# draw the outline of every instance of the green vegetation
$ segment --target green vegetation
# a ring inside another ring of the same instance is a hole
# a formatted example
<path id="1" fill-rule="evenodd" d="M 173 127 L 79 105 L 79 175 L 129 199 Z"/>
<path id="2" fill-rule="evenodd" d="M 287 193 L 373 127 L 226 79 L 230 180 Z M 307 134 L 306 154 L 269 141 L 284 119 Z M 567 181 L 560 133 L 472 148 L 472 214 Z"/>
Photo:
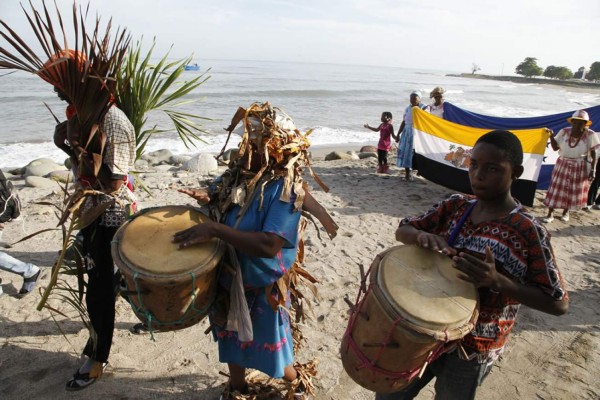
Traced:
<path id="1" fill-rule="evenodd" d="M 123 65 L 116 76 L 117 88 L 115 93 L 117 104 L 129 118 L 135 129 L 137 147 L 136 152 L 136 159 L 140 158 L 150 137 L 155 134 L 173 131 L 173 129 L 163 129 L 156 126 L 143 130 L 145 124 L 147 120 L 147 114 L 151 111 L 162 111 L 168 116 L 172 123 L 173 127 L 186 147 L 194 146 L 194 140 L 202 140 L 197 134 L 205 133 L 197 122 L 209 119 L 193 114 L 185 113 L 174 110 L 179 106 L 193 102 L 183 98 L 210 78 L 204 73 L 197 76 L 190 80 L 184 81 L 179 79 L 184 71 L 186 65 L 192 61 L 192 56 L 171 62 L 167 60 L 169 54 L 164 55 L 156 64 L 150 63 L 154 47 L 154 43 L 146 54 L 142 55 L 142 45 L 140 40 L 135 47 L 130 48 Z"/>
<path id="2" fill-rule="evenodd" d="M 537 63 L 537 58 L 532 57 L 528 57 L 516 67 L 515 72 L 516 74 L 525 76 L 526 77 L 533 77 L 542 75 L 544 71 Z"/>
<path id="3" fill-rule="evenodd" d="M 574 78 L 579 79 L 583 78 L 592 82 L 600 80 L 600 61 L 592 63 L 589 69 L 581 66 L 574 74 L 568 67 L 550 65 L 544 69 L 537 64 L 537 58 L 531 57 L 527 57 L 515 68 L 515 73 L 529 78 L 543 75 L 544 77 L 562 80 L 566 80 Z"/>
<path id="4" fill-rule="evenodd" d="M 589 80 L 600 80 L 600 61 L 598 61 L 591 64 L 589 71 L 586 76 L 585 78 Z"/>
<path id="5" fill-rule="evenodd" d="M 543 76 L 550 78 L 560 79 L 564 80 L 573 78 L 573 73 L 570 69 L 566 67 L 548 66 L 544 71 Z"/>

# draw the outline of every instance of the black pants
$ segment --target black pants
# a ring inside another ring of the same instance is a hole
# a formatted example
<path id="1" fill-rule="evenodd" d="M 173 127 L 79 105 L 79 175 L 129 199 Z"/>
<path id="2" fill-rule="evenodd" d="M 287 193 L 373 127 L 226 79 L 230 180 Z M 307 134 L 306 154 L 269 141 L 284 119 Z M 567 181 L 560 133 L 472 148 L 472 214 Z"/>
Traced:
<path id="1" fill-rule="evenodd" d="M 95 361 L 104 363 L 108 361 L 113 335 L 114 328 L 116 292 L 119 280 L 119 273 L 115 274 L 115 270 L 111 253 L 111 241 L 118 228 L 99 226 L 98 220 L 82 230 L 83 238 L 83 250 L 86 257 L 86 266 L 88 277 L 86 296 L 87 309 L 92 327 L 96 334 L 90 337 L 82 353 Z"/>
<path id="2" fill-rule="evenodd" d="M 378 163 L 380 166 L 387 165 L 388 163 L 387 157 L 388 155 L 388 151 L 378 149 L 377 151 L 378 159 Z"/>
<path id="3" fill-rule="evenodd" d="M 598 195 L 598 191 L 600 187 L 600 162 L 598 162 L 596 166 L 595 175 L 594 179 L 590 185 L 588 196 L 587 205 L 591 205 L 595 204 L 600 205 L 600 196 Z"/>

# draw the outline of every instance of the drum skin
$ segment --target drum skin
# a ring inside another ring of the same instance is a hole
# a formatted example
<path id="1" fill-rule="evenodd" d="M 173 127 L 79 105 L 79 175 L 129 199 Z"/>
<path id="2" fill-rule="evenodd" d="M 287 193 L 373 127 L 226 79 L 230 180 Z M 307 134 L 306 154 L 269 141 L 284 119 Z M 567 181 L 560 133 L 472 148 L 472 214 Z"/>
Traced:
<path id="1" fill-rule="evenodd" d="M 474 286 L 457 278 L 449 258 L 437 252 L 413 246 L 397 246 L 376 257 L 368 275 L 371 284 L 366 292 L 360 292 L 341 345 L 341 359 L 345 370 L 354 381 L 366 389 L 379 393 L 389 393 L 398 391 L 406 387 L 432 359 L 451 343 L 465 336 L 472 328 L 477 316 L 478 293 Z"/>
<path id="2" fill-rule="evenodd" d="M 121 272 L 126 287 L 122 293 L 130 303 L 136 316 L 153 330 L 168 331 L 182 329 L 196 324 L 206 316 L 209 308 L 214 300 L 217 283 L 217 266 L 224 252 L 225 247 L 221 241 L 217 239 L 180 250 L 172 240 L 174 234 L 208 220 L 206 216 L 196 209 L 188 206 L 166 206 L 142 210 L 116 232 L 111 249 L 114 262 Z"/>

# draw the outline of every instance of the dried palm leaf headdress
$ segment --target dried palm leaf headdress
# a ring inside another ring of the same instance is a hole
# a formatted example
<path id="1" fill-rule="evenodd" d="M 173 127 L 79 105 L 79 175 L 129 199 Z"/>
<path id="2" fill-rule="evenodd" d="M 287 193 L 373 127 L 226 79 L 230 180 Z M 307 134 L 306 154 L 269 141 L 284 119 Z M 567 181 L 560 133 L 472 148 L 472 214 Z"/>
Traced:
<path id="1" fill-rule="evenodd" d="M 20 70 L 36 74 L 60 90 L 77 112 L 78 131 L 79 140 L 86 152 L 90 154 L 88 167 L 95 176 L 99 170 L 105 139 L 98 130 L 98 125 L 111 105 L 116 85 L 115 76 L 121 65 L 131 39 L 125 30 L 118 29 L 114 40 L 111 36 L 111 19 L 103 30 L 98 15 L 92 30 L 87 29 L 85 22 L 88 12 L 89 4 L 85 11 L 73 3 L 73 46 L 69 45 L 62 17 L 56 5 L 56 14 L 53 19 L 46 5 L 42 0 L 43 10 L 41 14 L 30 1 L 31 11 L 23 10 L 42 50 L 40 54 L 36 53 L 4 20 L 0 20 L 0 37 L 13 48 L 0 47 L 0 69 Z"/>
<path id="2" fill-rule="evenodd" d="M 255 103 L 246 109 L 240 107 L 232 119 L 230 126 L 226 129 L 230 134 L 234 132 L 243 136 L 239 146 L 238 156 L 231 160 L 229 173 L 224 177 L 222 189 L 219 193 L 219 207 L 223 212 L 232 204 L 243 205 L 256 189 L 262 189 L 269 181 L 284 177 L 284 187 L 280 200 L 289 202 L 293 191 L 295 196 L 294 207 L 297 210 L 301 209 L 305 194 L 302 176 L 304 167 L 308 168 L 311 175 L 324 191 L 330 190 L 311 169 L 308 151 L 310 144 L 308 137 L 312 130 L 303 134 L 295 126 L 291 118 L 280 108 L 271 106 L 269 102 L 261 103 Z M 251 165 L 260 159 L 260 170 L 251 172 Z M 236 129 L 237 124 L 243 121 L 243 125 Z M 260 188 L 256 187 L 259 182 L 262 182 Z"/>

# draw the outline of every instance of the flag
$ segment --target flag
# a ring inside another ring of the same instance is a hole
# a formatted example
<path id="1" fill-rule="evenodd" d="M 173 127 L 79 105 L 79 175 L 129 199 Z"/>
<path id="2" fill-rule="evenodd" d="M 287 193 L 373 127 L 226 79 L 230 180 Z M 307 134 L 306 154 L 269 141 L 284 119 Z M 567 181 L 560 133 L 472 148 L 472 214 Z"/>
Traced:
<path id="1" fill-rule="evenodd" d="M 420 175 L 433 182 L 464 193 L 472 194 L 468 173 L 472 148 L 480 137 L 493 129 L 487 129 L 475 128 L 461 125 L 439 118 L 417 108 L 412 108 L 413 115 L 414 145 L 416 156 L 416 163 Z M 512 184 L 511 194 L 523 204 L 532 206 L 534 201 L 536 187 L 548 139 L 548 131 L 544 128 L 517 130 L 510 131 L 520 139 L 523 149 L 523 163 L 524 171 L 521 177 Z"/>
<path id="2" fill-rule="evenodd" d="M 569 126 L 567 119 L 572 115 L 575 110 L 561 113 L 535 117 L 511 118 L 490 116 L 479 114 L 462 109 L 446 101 L 444 104 L 444 119 L 462 125 L 471 127 L 501 129 L 509 130 L 542 128 L 545 127 L 550 129 L 556 134 L 563 128 Z M 550 183 L 552 171 L 559 154 L 548 146 L 546 156 L 543 162 L 537 184 L 537 189 L 548 189 Z M 598 130 L 598 126 L 596 121 L 600 121 L 600 105 L 584 108 L 588 113 L 593 124 L 590 128 Z"/>

